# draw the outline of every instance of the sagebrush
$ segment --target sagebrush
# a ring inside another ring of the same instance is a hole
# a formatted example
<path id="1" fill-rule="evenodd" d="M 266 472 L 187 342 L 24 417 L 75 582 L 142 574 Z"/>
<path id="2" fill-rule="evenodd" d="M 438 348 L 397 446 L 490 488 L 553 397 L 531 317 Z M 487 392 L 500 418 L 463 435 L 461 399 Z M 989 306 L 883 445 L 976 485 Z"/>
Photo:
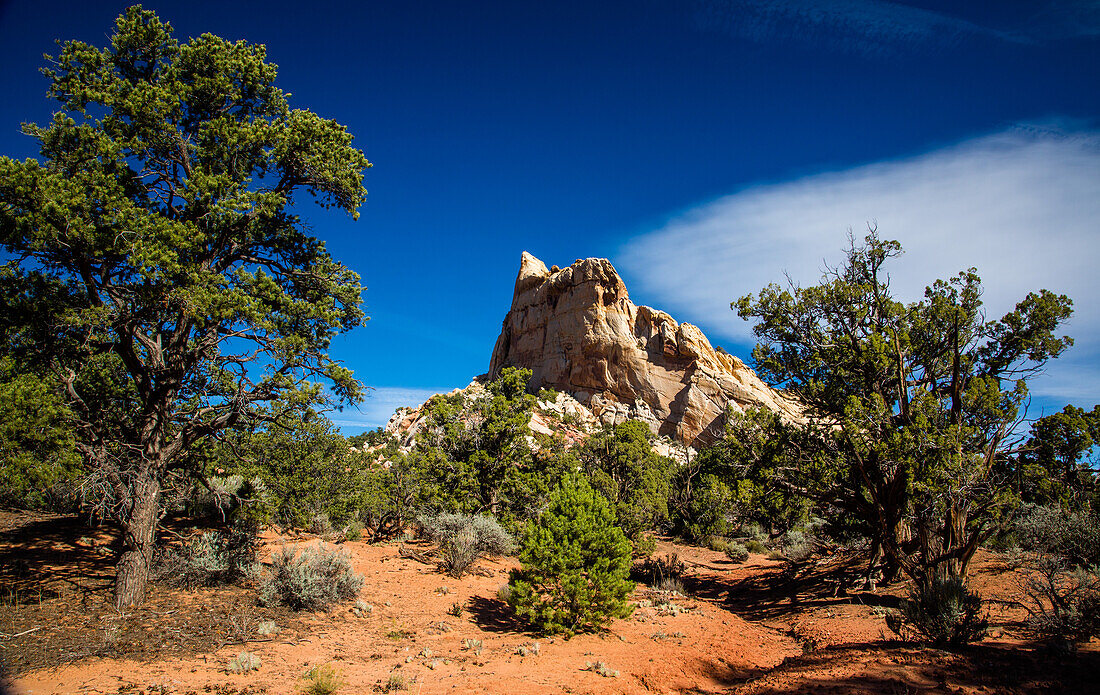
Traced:
<path id="1" fill-rule="evenodd" d="M 421 518 L 419 523 L 423 534 L 439 545 L 442 567 L 453 577 L 460 577 L 480 558 L 487 555 L 502 555 L 513 551 L 515 547 L 514 541 L 493 516 L 450 513 L 442 513 Z"/>
<path id="2" fill-rule="evenodd" d="M 960 577 L 933 578 L 927 582 L 919 583 L 911 590 L 899 613 L 888 616 L 888 625 L 901 635 L 907 625 L 937 647 L 958 647 L 977 640 L 985 635 L 989 622 L 981 613 L 982 602 L 977 594 L 969 590 L 964 579 Z"/>
<path id="3" fill-rule="evenodd" d="M 258 582 L 260 601 L 266 605 L 284 604 L 295 610 L 320 610 L 340 601 L 352 599 L 363 585 L 363 577 L 352 570 L 348 554 L 331 550 L 323 544 L 315 546 L 307 547 L 300 552 L 291 548 L 284 548 L 273 556 L 271 570 L 263 573 Z"/>
<path id="4" fill-rule="evenodd" d="M 1031 569 L 1023 581 L 1024 604 L 1029 614 L 1025 627 L 1035 637 L 1043 641 L 1055 651 L 1064 653 L 1076 651 L 1078 643 L 1083 643 L 1100 634 L 1100 570 L 1096 567 L 1076 567 L 1059 558 L 1043 558 Z"/>

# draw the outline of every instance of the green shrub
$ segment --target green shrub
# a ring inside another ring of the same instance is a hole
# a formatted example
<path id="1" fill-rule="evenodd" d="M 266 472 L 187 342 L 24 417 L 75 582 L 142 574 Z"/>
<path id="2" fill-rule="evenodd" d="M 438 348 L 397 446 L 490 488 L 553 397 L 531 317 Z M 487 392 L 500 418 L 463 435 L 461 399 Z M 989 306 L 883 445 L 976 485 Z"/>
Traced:
<path id="1" fill-rule="evenodd" d="M 656 537 L 652 534 L 640 533 L 632 541 L 632 552 L 634 556 L 641 557 L 649 557 L 656 551 Z"/>
<path id="2" fill-rule="evenodd" d="M 746 561 L 749 557 L 749 552 L 743 545 L 736 543 L 730 543 L 726 549 L 725 552 L 727 556 L 732 562 L 740 564 Z"/>
<path id="3" fill-rule="evenodd" d="M 344 684 L 341 672 L 330 664 L 323 664 L 312 668 L 305 674 L 304 681 L 299 688 L 299 694 L 304 695 L 334 695 Z"/>
<path id="4" fill-rule="evenodd" d="M 540 388 L 537 395 L 538 399 L 552 403 L 556 402 L 559 395 L 558 391 L 552 388 Z"/>
<path id="5" fill-rule="evenodd" d="M 266 605 L 284 604 L 295 610 L 321 610 L 336 602 L 353 598 L 362 586 L 363 577 L 353 572 L 347 554 L 330 550 L 323 544 L 313 547 L 307 547 L 299 553 L 292 549 L 285 548 L 274 555 L 271 571 L 263 574 L 258 582 L 261 602 Z"/>
<path id="6" fill-rule="evenodd" d="M 696 541 L 711 536 L 721 536 L 727 533 L 730 527 L 729 518 L 730 512 L 735 506 L 735 495 L 727 484 L 711 473 L 701 477 L 692 488 L 690 496 L 680 493 L 685 499 L 678 511 L 678 522 L 684 536 L 690 541 Z"/>
<path id="7" fill-rule="evenodd" d="M 711 535 L 706 537 L 704 540 L 704 544 L 708 549 L 719 552 L 726 552 L 731 543 L 728 539 L 721 536 L 715 536 Z"/>
<path id="8" fill-rule="evenodd" d="M 768 553 L 769 551 L 766 545 L 758 540 L 750 538 L 744 542 L 744 546 L 747 551 L 751 553 L 764 554 Z"/>
<path id="9" fill-rule="evenodd" d="M 365 495 L 365 481 L 361 467 L 352 464 L 359 458 L 329 420 L 309 411 L 287 422 L 287 428 L 273 426 L 263 431 L 240 435 L 226 442 L 226 458 L 236 458 L 237 452 L 247 461 L 247 475 L 259 475 L 264 485 L 273 520 L 281 525 L 309 530 L 320 535 L 330 533 L 332 524 L 343 525 L 354 517 Z"/>
<path id="10" fill-rule="evenodd" d="M 667 521 L 672 472 L 675 467 L 671 459 L 654 453 L 652 445 L 653 434 L 645 422 L 629 420 L 607 428 L 588 438 L 578 452 L 580 463 L 592 487 L 610 503 L 620 527 L 629 539 L 659 527 Z"/>
<path id="11" fill-rule="evenodd" d="M 421 518 L 419 523 L 423 534 L 438 544 L 441 552 L 443 568 L 452 576 L 458 578 L 478 559 L 486 555 L 499 555 L 512 552 L 515 545 L 513 539 L 492 516 L 448 513 L 435 515 Z"/>
<path id="12" fill-rule="evenodd" d="M 1096 514 L 1085 511 L 1070 511 L 1057 506 L 1026 505 L 1015 523 L 1013 531 L 1017 542 L 1023 549 L 1041 554 L 1061 557 L 1076 565 L 1100 565 L 1100 519 Z"/>
<path id="13" fill-rule="evenodd" d="M 426 451 L 419 446 L 406 454 L 398 451 L 396 445 L 391 443 L 382 453 L 357 454 L 355 459 L 357 467 L 362 470 L 363 494 L 357 514 L 365 535 L 372 540 L 394 538 L 403 534 L 415 517 L 417 511 L 430 496 L 429 472 L 425 462 Z M 383 463 L 378 457 L 384 457 Z"/>
<path id="14" fill-rule="evenodd" d="M 265 484 L 259 476 L 247 478 L 240 474 L 210 476 L 204 484 L 194 483 L 184 503 L 189 514 L 215 522 L 224 522 L 228 519 L 238 520 L 243 518 L 252 519 L 257 522 L 266 520 L 269 514 L 266 508 L 267 489 Z"/>
<path id="15" fill-rule="evenodd" d="M 363 528 L 362 524 L 357 521 L 353 521 L 344 529 L 344 541 L 359 541 L 362 537 Z"/>
<path id="16" fill-rule="evenodd" d="M 21 361 L 5 357 L 0 359 L 0 505 L 32 509 L 47 507 L 50 496 L 47 489 L 63 481 L 75 482 L 79 473 L 81 460 L 75 445 L 73 414 L 64 402 L 62 386 L 57 378 L 37 374 Z"/>
<path id="17" fill-rule="evenodd" d="M 802 531 L 796 530 L 789 530 L 784 534 L 780 540 L 781 552 L 785 558 L 795 562 L 800 562 L 810 557 L 812 553 L 814 544 L 814 539 L 812 535 Z"/>
<path id="18" fill-rule="evenodd" d="M 914 587 L 905 601 L 899 614 L 887 618 L 888 625 L 896 632 L 902 633 L 904 624 L 910 626 L 936 647 L 961 646 L 981 638 L 986 632 L 988 621 L 980 615 L 981 599 L 977 594 L 969 591 L 962 577 L 937 578 Z"/>
<path id="19" fill-rule="evenodd" d="M 625 599 L 634 588 L 630 580 L 631 546 L 615 522 L 614 514 L 606 500 L 592 489 L 581 476 L 571 475 L 563 479 L 548 501 L 548 508 L 537 521 L 528 521 L 520 553 L 521 568 L 511 573 L 509 601 L 518 616 L 529 621 L 536 628 L 547 633 L 563 632 L 567 634 L 594 629 L 614 617 L 626 617 L 632 609 Z"/>

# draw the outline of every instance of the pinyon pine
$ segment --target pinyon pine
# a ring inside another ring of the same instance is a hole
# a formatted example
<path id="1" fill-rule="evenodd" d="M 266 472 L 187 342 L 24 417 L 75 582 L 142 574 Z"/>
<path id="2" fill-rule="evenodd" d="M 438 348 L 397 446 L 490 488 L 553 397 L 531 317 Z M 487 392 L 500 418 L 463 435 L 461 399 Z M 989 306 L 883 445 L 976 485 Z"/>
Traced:
<path id="1" fill-rule="evenodd" d="M 593 629 L 612 618 L 628 616 L 632 607 L 625 601 L 635 585 L 629 581 L 631 545 L 616 524 L 615 516 L 607 501 L 592 489 L 582 477 L 574 475 L 564 478 L 549 499 L 549 506 L 539 519 L 528 522 L 522 543 L 520 558 L 522 566 L 511 574 L 509 602 L 516 610 L 516 614 L 543 632 L 569 634 Z"/>

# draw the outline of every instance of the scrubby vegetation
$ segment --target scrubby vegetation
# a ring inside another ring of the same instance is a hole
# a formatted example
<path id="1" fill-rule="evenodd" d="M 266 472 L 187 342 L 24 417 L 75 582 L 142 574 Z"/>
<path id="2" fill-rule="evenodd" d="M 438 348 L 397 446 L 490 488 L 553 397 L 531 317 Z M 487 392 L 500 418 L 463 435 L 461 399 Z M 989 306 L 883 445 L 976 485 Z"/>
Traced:
<path id="1" fill-rule="evenodd" d="M 260 604 L 318 611 L 356 597 L 363 583 L 346 555 L 321 543 L 281 549 L 266 568 L 257 564 L 258 532 L 265 526 L 310 533 L 328 542 L 406 540 L 413 527 L 436 545 L 443 570 L 458 580 L 483 557 L 519 551 L 520 564 L 497 596 L 535 631 L 570 634 L 593 630 L 632 613 L 630 572 L 654 590 L 683 594 L 687 570 L 676 555 L 655 555 L 658 534 L 705 546 L 738 565 L 757 554 L 785 564 L 789 576 L 840 546 L 865 551 L 864 587 L 907 581 L 911 589 L 891 625 L 940 647 L 957 647 L 981 638 L 987 628 L 980 599 L 967 582 L 969 564 L 982 543 L 1017 552 L 1030 634 L 1063 652 L 1100 634 L 1100 494 L 1093 455 L 1100 440 L 1100 410 L 1072 407 L 1036 420 L 1024 438 L 1028 379 L 1073 343 L 1057 333 L 1072 312 L 1070 299 L 1044 290 L 1028 295 L 1000 319 L 987 319 L 975 269 L 930 284 L 920 302 L 904 303 L 892 296 L 887 271 L 902 247 L 873 230 L 813 287 L 768 286 L 731 304 L 760 339 L 752 354 L 759 374 L 802 404 L 801 422 L 761 409 L 727 413 L 716 441 L 699 448 L 661 448 L 648 423 L 630 420 L 588 430 L 573 413 L 557 413 L 570 437 L 530 429 L 536 404 L 569 399 L 551 388 L 532 393 L 530 370 L 510 367 L 475 387 L 429 399 L 408 442 L 380 429 L 345 438 L 323 410 L 359 400 L 363 387 L 326 352 L 334 337 L 362 323 L 359 277 L 333 259 L 290 209 L 292 189 L 299 188 L 354 216 L 365 195 L 361 173 L 370 165 L 342 128 L 307 111 L 291 111 L 262 48 L 209 36 L 182 44 L 156 15 L 135 6 L 118 19 L 111 49 L 67 42 L 46 73 L 61 112 L 48 126 L 25 128 L 41 145 L 46 164 L 0 157 L 0 230 L 11 262 L 0 269 L 0 290 L 8 311 L 0 328 L 0 505 L 80 513 L 92 523 L 116 527 L 116 610 L 141 604 L 150 577 L 189 589 L 250 581 Z M 331 667 L 317 667 L 302 691 L 333 692 L 341 680 Z M 243 651 L 226 666 L 235 673 L 259 668 L 256 655 Z M 233 89 L 206 79 L 206 64 L 224 65 Z M 138 185 L 133 164 L 162 173 L 151 189 Z M 193 185 L 220 191 L 207 201 L 174 194 Z M 465 599 L 450 606 L 455 619 L 475 610 Z M 285 182 L 278 194 L 257 182 L 266 176 Z M 359 600 L 351 615 L 367 619 L 374 607 Z M 587 668 L 608 676 L 619 674 L 596 661 Z M 192 159 L 211 169 L 181 174 Z M 166 519 L 183 529 L 166 540 Z M 392 639 L 412 636 L 394 622 Z M 406 686 L 396 674 L 384 689 Z M 151 102 L 176 105 L 145 112 Z"/>
<path id="2" fill-rule="evenodd" d="M 959 647 L 981 638 L 986 632 L 988 622 L 981 614 L 981 597 L 969 590 L 964 579 L 959 577 L 937 578 L 915 586 L 905 601 L 899 614 L 893 614 L 888 622 L 893 630 L 904 635 L 903 627 L 910 627 L 936 647 Z"/>
<path id="3" fill-rule="evenodd" d="M 223 530 L 206 531 L 189 539 L 178 549 L 169 549 L 162 553 L 158 563 L 157 574 L 169 582 L 190 588 L 228 582 L 233 582 L 248 576 L 255 569 L 257 540 L 255 529 L 251 524 L 240 523 Z"/>
<path id="4" fill-rule="evenodd" d="M 363 576 L 354 573 L 346 554 L 318 545 L 298 550 L 287 547 L 274 555 L 271 570 L 259 570 L 257 579 L 260 601 L 266 605 L 284 604 L 296 610 L 320 610 L 338 602 L 348 600 L 355 597 L 363 583 Z"/>
<path id="5" fill-rule="evenodd" d="M 441 554 L 443 567 L 452 577 L 459 578 L 481 557 L 488 555 L 500 555 L 513 551 L 514 541 L 492 516 L 449 513 L 440 514 L 422 517 L 419 523 L 423 534 L 438 544 Z"/>

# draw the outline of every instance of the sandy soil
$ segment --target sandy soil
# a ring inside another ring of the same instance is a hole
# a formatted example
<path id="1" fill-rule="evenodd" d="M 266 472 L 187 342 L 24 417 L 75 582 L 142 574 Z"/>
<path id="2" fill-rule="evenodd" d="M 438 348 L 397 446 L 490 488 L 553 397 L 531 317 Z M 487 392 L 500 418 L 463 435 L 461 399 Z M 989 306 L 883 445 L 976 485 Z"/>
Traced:
<path id="1" fill-rule="evenodd" d="M 565 639 L 537 637 L 515 622 L 497 593 L 514 561 L 506 559 L 482 561 L 479 573 L 453 580 L 429 565 L 398 555 L 399 544 L 341 543 L 366 579 L 359 598 L 373 607 L 369 614 L 355 615 L 346 605 L 317 615 L 258 607 L 251 589 L 235 586 L 189 592 L 158 586 L 147 605 L 122 615 L 110 608 L 109 533 L 90 534 L 68 518 L 0 515 L 0 657 L 16 693 L 291 693 L 303 684 L 302 675 L 313 666 L 329 662 L 341 670 L 346 684 L 340 693 L 370 693 L 397 687 L 412 693 L 797 693 L 965 693 L 1100 692 L 1100 652 L 1090 644 L 1074 657 L 1053 659 L 1022 640 L 1015 626 L 1021 612 L 1011 607 L 1012 575 L 994 556 L 982 556 L 973 581 L 991 604 L 992 635 L 970 650 L 948 653 L 898 641 L 884 624 L 881 607 L 895 604 L 903 586 L 872 592 L 854 590 L 859 567 L 855 558 L 829 557 L 797 566 L 756 556 L 737 566 L 715 551 L 661 543 L 657 554 L 676 552 L 688 567 L 683 578 L 686 596 L 670 597 L 639 585 L 632 599 L 639 604 L 632 617 L 614 622 L 603 632 Z M 225 672 L 227 661 L 244 649 L 262 660 L 259 670 L 241 676 Z M 317 540 L 266 536 L 266 550 Z M 274 620 L 280 629 L 274 637 L 259 636 L 254 629 L 260 620 Z M 601 675 L 587 666 L 598 661 L 619 675 Z"/>

